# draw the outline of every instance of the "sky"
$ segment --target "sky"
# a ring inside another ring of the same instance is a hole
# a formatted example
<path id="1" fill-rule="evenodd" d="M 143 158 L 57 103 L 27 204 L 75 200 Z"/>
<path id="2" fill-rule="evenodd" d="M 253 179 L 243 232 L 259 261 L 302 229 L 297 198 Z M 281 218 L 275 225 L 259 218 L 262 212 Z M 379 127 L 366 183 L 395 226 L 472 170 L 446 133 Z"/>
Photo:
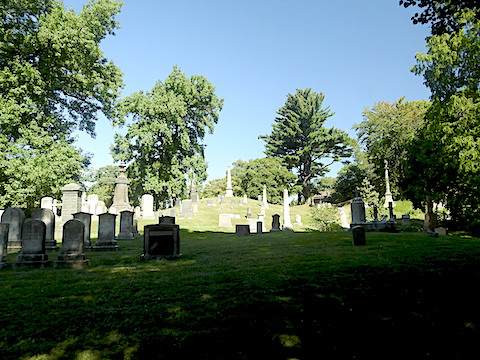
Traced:
<path id="1" fill-rule="evenodd" d="M 325 94 L 324 106 L 330 108 L 334 115 L 327 120 L 324 126 L 339 128 L 356 138 L 352 125 L 362 122 L 362 111 L 381 101 L 393 102 L 404 96 L 407 101 L 429 99 L 430 92 L 423 84 L 423 79 L 409 71 L 416 62 L 414 54 L 425 51 L 425 39 L 430 32 L 427 26 L 413 25 L 410 19 L 415 10 L 397 5 L 399 0 L 202 0 L 125 0 L 121 12 L 116 18 L 121 27 L 114 36 L 107 37 L 101 44 L 105 57 L 112 60 L 123 71 L 125 84 L 122 97 L 141 90 L 149 91 L 157 81 L 165 79 L 176 65 L 188 76 L 203 75 L 215 86 L 217 96 L 224 99 L 224 105 L 213 134 L 205 136 L 208 181 L 225 177 L 228 164 L 241 159 L 245 161 L 264 157 L 264 142 L 258 136 L 270 134 L 277 110 L 285 104 L 287 94 L 306 87 Z M 109 150 L 115 133 L 123 130 L 111 126 L 106 118 L 100 117 L 96 129 L 97 136 L 94 140 L 85 134 L 78 134 L 77 146 L 92 154 L 92 168 L 115 164 Z M 86 1 L 64 0 L 67 8 L 73 7 L 78 12 Z M 334 176 L 343 165 L 339 164 L 332 167 L 330 176 Z"/>

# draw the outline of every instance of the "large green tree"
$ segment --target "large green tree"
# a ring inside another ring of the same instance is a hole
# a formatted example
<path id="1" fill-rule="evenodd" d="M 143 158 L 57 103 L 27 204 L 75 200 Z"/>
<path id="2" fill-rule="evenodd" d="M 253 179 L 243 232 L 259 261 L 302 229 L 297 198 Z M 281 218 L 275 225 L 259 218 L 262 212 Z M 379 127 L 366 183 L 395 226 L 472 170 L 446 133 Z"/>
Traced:
<path id="1" fill-rule="evenodd" d="M 400 196 L 402 191 L 400 184 L 410 156 L 408 149 L 409 144 L 414 140 L 418 132 L 424 125 L 426 112 L 429 106 L 428 101 L 406 101 L 402 98 L 392 103 L 383 101 L 377 103 L 371 108 L 366 108 L 362 114 L 363 118 L 362 122 L 354 125 L 360 143 L 363 147 L 362 166 L 364 174 L 380 194 L 385 193 L 385 159 L 388 163 L 390 184 L 395 196 Z"/>
<path id="2" fill-rule="evenodd" d="M 186 193 L 188 177 L 199 182 L 205 179 L 206 168 L 203 139 L 208 130 L 212 134 L 224 101 L 216 96 L 214 86 L 203 76 L 194 75 L 188 78 L 179 68 L 175 67 L 164 81 L 157 82 L 149 92 L 140 91 L 121 100 L 119 106 L 121 117 L 117 123 L 119 125 L 128 125 L 126 135 L 115 134 L 115 143 L 112 149 L 115 159 L 129 162 L 128 175 L 132 180 L 135 196 L 139 197 L 144 193 L 154 194 L 157 203 L 183 197 Z"/>
<path id="3" fill-rule="evenodd" d="M 473 12 L 466 11 L 455 14 L 455 21 L 461 25 L 460 29 L 451 33 L 430 36 L 427 43 L 428 51 L 422 54 L 417 54 L 417 65 L 412 69 L 415 73 L 423 76 L 426 84 L 432 91 L 432 104 L 426 115 L 425 125 L 419 133 L 418 140 L 412 144 L 411 153 L 413 159 L 410 173 L 411 193 L 416 196 L 423 195 L 443 198 L 452 214 L 454 220 L 462 227 L 467 227 L 476 232 L 480 232 L 480 189 L 478 185 L 480 181 L 480 102 L 480 74 L 478 62 L 480 55 L 480 22 Z"/>
<path id="4" fill-rule="evenodd" d="M 279 109 L 270 135 L 260 136 L 265 142 L 267 156 L 280 158 L 287 168 L 294 171 L 298 178 L 297 184 L 301 190 L 298 194 L 300 203 L 304 203 L 310 198 L 313 187 L 313 180 L 324 175 L 328 170 L 329 166 L 339 160 L 349 158 L 352 154 L 352 141 L 344 131 L 334 128 L 324 128 L 325 121 L 333 115 L 329 107 L 323 108 L 324 94 L 314 92 L 310 89 L 301 90 L 297 89 L 296 94 L 288 94 L 285 105 Z"/>
<path id="5" fill-rule="evenodd" d="M 291 190 L 296 181 L 296 176 L 285 167 L 280 159 L 270 157 L 245 161 L 239 160 L 233 163 L 232 174 L 232 181 L 234 188 L 235 195 L 240 196 L 245 194 L 250 198 L 254 199 L 263 194 L 263 186 L 266 185 L 267 193 L 267 198 L 270 203 L 274 203 L 281 204 L 283 200 L 283 189 Z"/>
<path id="6" fill-rule="evenodd" d="M 53 0 L 38 1 L 16 0 L 5 0 L 0 3 L 0 147 L 3 156 L 0 160 L 0 206 L 36 206 L 40 197 L 49 195 L 58 196 L 60 187 L 69 181 L 80 181 L 81 171 L 89 161 L 73 144 L 72 131 L 83 130 L 93 135 L 99 111 L 112 120 L 115 115 L 115 100 L 122 85 L 121 72 L 113 63 L 104 57 L 99 45 L 102 39 L 113 33 L 117 25 L 114 19 L 121 6 L 121 2 L 110 0 L 90 1 L 79 14 L 66 10 L 62 2 Z M 17 172 L 13 167 L 23 170 Z"/>

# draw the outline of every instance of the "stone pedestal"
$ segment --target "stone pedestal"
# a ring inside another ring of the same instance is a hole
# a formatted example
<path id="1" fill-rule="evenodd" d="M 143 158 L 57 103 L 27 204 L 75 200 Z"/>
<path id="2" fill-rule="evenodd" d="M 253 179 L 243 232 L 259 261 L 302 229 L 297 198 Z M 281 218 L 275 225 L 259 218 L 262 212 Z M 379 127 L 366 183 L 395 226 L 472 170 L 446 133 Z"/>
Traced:
<path id="1" fill-rule="evenodd" d="M 98 233 L 98 239 L 93 249 L 95 251 L 113 251 L 118 250 L 118 244 L 115 239 L 116 219 L 116 214 L 105 213 L 100 215 L 99 214 Z"/>
<path id="2" fill-rule="evenodd" d="M 61 218 L 62 224 L 69 220 L 73 218 L 73 214 L 81 211 L 82 199 L 82 193 L 84 189 L 79 185 L 74 183 L 70 183 L 61 189 L 62 193 L 62 203 Z"/>
<path id="3" fill-rule="evenodd" d="M 290 216 L 289 199 L 288 190 L 284 188 L 283 201 L 283 220 L 284 218 L 283 230 L 289 231 L 293 231 L 293 227 L 291 223 Z"/>
<path id="4" fill-rule="evenodd" d="M 356 224 L 365 223 L 366 221 L 365 209 L 365 205 L 361 197 L 357 196 L 353 200 L 351 204 L 351 212 L 352 220 L 351 227 L 355 226 Z"/>
<path id="5" fill-rule="evenodd" d="M 272 232 L 281 231 L 280 226 L 280 215 L 276 214 L 275 213 L 272 217 L 272 226 L 270 231 Z"/>
<path id="6" fill-rule="evenodd" d="M 118 176 L 115 180 L 115 187 L 113 201 L 112 205 L 108 211 L 112 214 L 120 214 L 120 212 L 127 210 L 131 212 L 132 208 L 129 203 L 128 192 L 128 187 L 130 183 L 125 174 L 125 170 L 126 168 L 125 164 L 121 163 L 119 167 L 120 172 Z"/>

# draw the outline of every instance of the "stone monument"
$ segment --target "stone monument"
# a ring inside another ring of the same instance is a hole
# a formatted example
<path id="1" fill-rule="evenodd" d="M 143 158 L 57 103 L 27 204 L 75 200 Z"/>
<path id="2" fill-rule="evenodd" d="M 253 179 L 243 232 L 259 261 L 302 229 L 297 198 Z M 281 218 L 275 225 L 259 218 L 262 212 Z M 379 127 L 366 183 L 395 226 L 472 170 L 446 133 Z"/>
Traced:
<path id="1" fill-rule="evenodd" d="M 10 224 L 8 234 L 8 251 L 19 251 L 22 247 L 22 230 L 25 218 L 23 211 L 17 208 L 7 208 L 3 213 L 1 218 L 1 222 Z"/>
<path id="2" fill-rule="evenodd" d="M 280 215 L 276 214 L 275 213 L 272 217 L 272 226 L 270 231 L 272 232 L 281 231 L 280 226 Z"/>
<path id="3" fill-rule="evenodd" d="M 388 161 L 386 160 L 384 160 L 385 166 L 385 179 L 386 187 L 385 198 L 384 207 L 387 208 L 389 207 L 389 203 L 392 203 L 392 207 L 395 207 L 395 204 L 393 200 L 392 194 L 390 190 L 389 178 L 388 167 Z"/>
<path id="4" fill-rule="evenodd" d="M 33 267 L 42 268 L 50 266 L 51 264 L 45 252 L 45 238 L 46 226 L 42 221 L 34 219 L 26 219 L 23 225 L 22 232 L 22 249 L 18 256 L 13 268 Z"/>
<path id="5" fill-rule="evenodd" d="M 82 192 L 85 190 L 79 185 L 74 183 L 70 183 L 61 189 L 62 193 L 62 199 L 61 222 L 64 223 L 73 218 L 73 214 L 81 211 L 82 201 Z"/>
<path id="6" fill-rule="evenodd" d="M 125 210 L 120 213 L 120 231 L 116 238 L 119 240 L 130 240 L 134 238 L 133 231 L 134 233 L 134 222 L 133 215 L 134 217 L 134 212 L 126 210 Z"/>
<path id="7" fill-rule="evenodd" d="M 87 260 L 83 251 L 84 247 L 84 237 L 85 226 L 83 222 L 75 218 L 66 222 L 63 227 L 62 247 L 55 266 L 61 266 L 75 268 L 82 268 L 88 266 L 90 260 Z"/>
<path id="8" fill-rule="evenodd" d="M 144 194 L 141 199 L 141 208 L 142 212 L 141 212 L 143 221 L 144 220 L 150 220 L 155 219 L 154 208 L 154 198 L 152 195 L 148 194 Z"/>
<path id="9" fill-rule="evenodd" d="M 47 208 L 42 208 L 34 210 L 32 214 L 32 218 L 42 221 L 46 225 L 46 229 L 45 242 L 46 251 L 53 251 L 58 250 L 57 242 L 54 237 L 55 235 L 55 216 L 52 210 Z"/>
<path id="10" fill-rule="evenodd" d="M 74 214 L 74 219 L 76 219 L 82 222 L 84 226 L 84 232 L 83 230 L 84 238 L 84 248 L 90 250 L 92 249 L 91 239 L 90 234 L 91 236 L 91 230 L 92 214 L 83 212 L 79 212 Z M 70 225 L 69 229 L 75 229 L 74 225 Z M 65 226 L 64 229 L 65 231 Z"/>
<path id="11" fill-rule="evenodd" d="M 227 181 L 226 192 L 225 197 L 233 197 L 233 190 L 232 186 L 231 175 L 230 164 L 228 164 L 227 173 Z"/>
<path id="12" fill-rule="evenodd" d="M 118 244 L 115 239 L 116 219 L 116 215 L 109 213 L 99 214 L 98 233 L 98 238 L 96 243 L 92 250 L 97 251 L 113 251 L 118 250 Z"/>
<path id="13" fill-rule="evenodd" d="M 129 203 L 128 192 L 128 187 L 130 183 L 125 174 L 126 166 L 123 162 L 119 164 L 120 173 L 115 180 L 115 187 L 113 201 L 112 205 L 109 210 L 110 213 L 114 214 L 118 214 L 125 210 L 131 211 L 133 210 Z"/>
<path id="14" fill-rule="evenodd" d="M 289 198 L 288 190 L 284 188 L 283 199 L 283 217 L 284 221 L 283 226 L 283 230 L 292 231 L 293 231 L 293 227 L 291 223 L 290 217 Z"/>
<path id="15" fill-rule="evenodd" d="M 164 223 L 153 225 L 148 225 L 144 227 L 144 252 L 141 257 L 143 259 L 175 259 L 180 257 L 180 236 L 179 225 Z"/>
<path id="16" fill-rule="evenodd" d="M 5 223 L 0 223 L 0 269 L 6 268 L 8 265 L 6 262 L 7 250 L 8 234 L 9 228 L 9 224 Z"/>

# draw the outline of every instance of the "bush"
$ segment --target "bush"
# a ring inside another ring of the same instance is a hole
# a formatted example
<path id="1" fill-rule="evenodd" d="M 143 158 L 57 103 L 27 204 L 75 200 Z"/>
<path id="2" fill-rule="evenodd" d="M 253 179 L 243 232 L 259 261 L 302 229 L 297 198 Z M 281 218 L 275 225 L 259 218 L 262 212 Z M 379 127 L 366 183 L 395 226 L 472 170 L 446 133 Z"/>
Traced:
<path id="1" fill-rule="evenodd" d="M 330 204 L 321 204 L 316 207 L 312 207 L 310 211 L 311 225 L 314 230 L 325 231 L 337 231 L 342 229 L 339 223 L 339 213 L 336 207 Z"/>

